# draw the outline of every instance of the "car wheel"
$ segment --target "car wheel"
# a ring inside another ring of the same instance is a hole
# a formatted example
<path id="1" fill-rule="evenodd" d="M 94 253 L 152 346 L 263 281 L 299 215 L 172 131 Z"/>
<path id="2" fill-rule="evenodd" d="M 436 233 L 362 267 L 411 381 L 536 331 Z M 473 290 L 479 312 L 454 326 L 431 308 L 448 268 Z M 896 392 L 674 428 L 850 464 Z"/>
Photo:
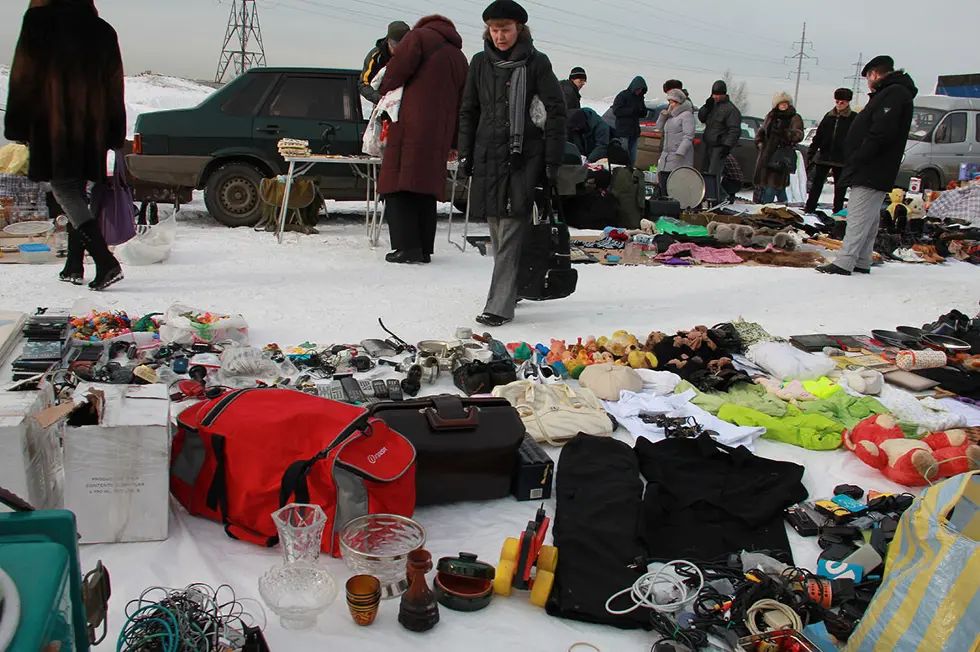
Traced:
<path id="1" fill-rule="evenodd" d="M 220 167 L 211 174 L 205 187 L 205 203 L 210 214 L 220 223 L 230 227 L 253 226 L 261 219 L 262 207 L 259 195 L 260 182 L 265 176 L 261 170 L 255 166 L 247 163 L 230 163 Z"/>
<path id="2" fill-rule="evenodd" d="M 940 187 L 941 183 L 938 173 L 932 170 L 926 170 L 920 173 L 921 185 L 922 190 L 934 190 L 939 191 L 944 189 Z"/>

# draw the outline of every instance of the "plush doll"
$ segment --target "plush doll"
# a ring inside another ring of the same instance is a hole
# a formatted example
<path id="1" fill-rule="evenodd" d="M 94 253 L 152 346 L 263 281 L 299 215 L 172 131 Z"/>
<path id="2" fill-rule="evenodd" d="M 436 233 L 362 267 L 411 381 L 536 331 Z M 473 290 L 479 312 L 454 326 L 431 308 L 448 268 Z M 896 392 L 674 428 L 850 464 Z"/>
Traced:
<path id="1" fill-rule="evenodd" d="M 645 351 L 637 347 L 633 347 L 627 354 L 627 362 L 630 367 L 634 369 L 656 369 L 658 365 L 658 359 L 653 353 Z"/>
<path id="2" fill-rule="evenodd" d="M 863 420 L 852 429 L 844 432 L 844 445 L 865 463 L 880 470 L 882 474 L 896 483 L 908 486 L 924 486 L 937 480 L 980 468 L 980 447 L 971 443 L 962 429 L 933 433 L 920 440 L 907 438 L 893 417 L 889 415 L 876 415 Z"/>
<path id="3" fill-rule="evenodd" d="M 906 199 L 906 205 L 908 225 L 909 231 L 919 236 L 923 235 L 925 222 L 925 204 L 921 196 L 913 195 Z"/>
<path id="4" fill-rule="evenodd" d="M 744 247 L 761 248 L 766 248 L 770 245 L 776 248 L 791 251 L 797 248 L 797 242 L 790 233 L 789 229 L 777 230 L 766 228 L 755 229 L 748 225 L 732 225 L 713 222 L 708 225 L 709 232 L 719 244 L 728 245 L 740 245 Z"/>
<path id="5" fill-rule="evenodd" d="M 567 348 L 564 340 L 552 339 L 549 352 L 546 357 L 546 363 L 553 364 L 557 362 L 566 362 L 566 353 L 571 359 L 571 355 Z"/>

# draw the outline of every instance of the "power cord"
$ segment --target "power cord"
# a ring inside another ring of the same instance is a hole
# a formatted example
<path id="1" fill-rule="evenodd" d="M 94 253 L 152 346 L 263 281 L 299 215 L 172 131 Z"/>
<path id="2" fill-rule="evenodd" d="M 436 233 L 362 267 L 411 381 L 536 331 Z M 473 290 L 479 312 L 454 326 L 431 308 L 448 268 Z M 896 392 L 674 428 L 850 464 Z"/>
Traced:
<path id="1" fill-rule="evenodd" d="M 697 565 L 687 560 L 673 560 L 665 564 L 655 572 L 649 572 L 639 577 L 633 585 L 614 594 L 606 601 L 605 608 L 610 615 L 626 615 L 642 607 L 658 612 L 674 613 L 693 602 L 705 585 L 704 575 Z M 665 602 L 658 601 L 655 589 L 667 585 L 676 593 L 673 599 Z M 617 598 L 630 595 L 633 605 L 623 610 L 613 609 L 611 605 Z M 685 582 L 681 569 L 693 572 L 698 581 L 697 588 L 691 589 Z"/>
<path id="2" fill-rule="evenodd" d="M 800 616 L 789 606 L 772 599 L 763 599 L 754 603 L 746 612 L 745 623 L 750 633 L 754 635 L 761 634 L 767 631 L 775 631 L 787 629 L 792 629 L 796 631 L 803 631 L 803 622 Z M 762 616 L 768 627 L 764 630 L 758 623 L 758 616 Z"/>

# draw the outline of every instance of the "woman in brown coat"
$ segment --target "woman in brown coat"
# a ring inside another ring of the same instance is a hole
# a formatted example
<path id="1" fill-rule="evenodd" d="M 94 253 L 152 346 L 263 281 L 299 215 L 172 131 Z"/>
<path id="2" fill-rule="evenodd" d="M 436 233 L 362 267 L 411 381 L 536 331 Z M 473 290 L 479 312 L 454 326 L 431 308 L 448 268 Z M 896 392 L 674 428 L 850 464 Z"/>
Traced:
<path id="1" fill-rule="evenodd" d="M 84 195 L 85 181 L 99 181 L 105 179 L 107 151 L 121 148 L 125 142 L 126 126 L 122 61 L 116 34 L 112 27 L 98 16 L 93 0 L 32 0 L 24 19 L 11 70 L 5 124 L 5 138 L 28 144 L 30 152 L 29 177 L 35 181 L 49 181 L 54 195 L 69 219 L 67 262 L 60 275 L 61 280 L 81 285 L 84 276 L 83 263 L 85 248 L 96 262 L 96 275 L 89 288 L 102 290 L 123 278 L 119 263 L 108 249 L 98 222 L 92 214 Z"/>
<path id="2" fill-rule="evenodd" d="M 389 263 L 429 263 L 433 252 L 436 229 L 436 201 L 446 199 L 447 161 L 450 149 L 455 145 L 460 104 L 468 67 L 465 55 L 461 52 L 462 40 L 452 22 L 443 16 L 432 15 L 421 19 L 402 41 L 388 65 L 380 90 L 381 95 L 403 86 L 403 96 L 397 121 L 391 125 L 381 167 L 379 191 L 385 198 L 385 214 L 389 227 L 392 251 L 385 257 Z"/>
<path id="3" fill-rule="evenodd" d="M 795 145 L 804 139 L 804 126 L 792 103 L 792 97 L 784 91 L 773 96 L 772 107 L 756 137 L 756 143 L 759 150 L 754 180 L 756 187 L 762 190 L 761 203 L 769 203 L 774 201 L 787 202 L 786 190 L 790 182 L 790 175 L 796 168 L 796 156 Z"/>

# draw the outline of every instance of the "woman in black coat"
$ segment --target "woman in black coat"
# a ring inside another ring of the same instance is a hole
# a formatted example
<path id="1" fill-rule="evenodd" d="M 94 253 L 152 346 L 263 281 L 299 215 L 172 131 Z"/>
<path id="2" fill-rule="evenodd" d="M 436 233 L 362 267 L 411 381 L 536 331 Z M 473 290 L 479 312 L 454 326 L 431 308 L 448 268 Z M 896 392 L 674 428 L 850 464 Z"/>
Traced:
<path id="1" fill-rule="evenodd" d="M 555 180 L 562 159 L 565 140 L 565 108 L 562 93 L 548 57 L 535 49 L 528 29 L 526 11 L 513 0 L 495 0 L 482 15 L 487 26 L 483 51 L 472 58 L 465 87 L 460 116 L 459 152 L 463 172 L 472 176 L 469 204 L 470 217 L 487 219 L 494 251 L 494 271 L 486 307 L 476 321 L 489 326 L 498 326 L 512 320 L 518 296 L 517 279 L 521 253 L 531 217 L 535 188 L 546 185 L 546 178 Z M 543 128 L 535 125 L 531 116 L 543 108 L 546 113 Z"/>
<path id="2" fill-rule="evenodd" d="M 50 182 L 53 194 L 69 219 L 67 262 L 59 276 L 61 280 L 79 285 L 83 283 L 83 261 L 86 248 L 96 262 L 96 277 L 88 286 L 95 290 L 102 290 L 123 278 L 119 263 L 107 247 L 97 219 L 92 214 L 84 195 L 85 181 L 100 181 L 105 178 L 107 151 L 123 148 L 126 132 L 126 118 L 122 61 L 115 30 L 99 17 L 93 0 L 32 0 L 24 19 L 11 70 L 5 122 L 5 138 L 28 144 L 30 151 L 29 177 L 33 180 Z"/>

